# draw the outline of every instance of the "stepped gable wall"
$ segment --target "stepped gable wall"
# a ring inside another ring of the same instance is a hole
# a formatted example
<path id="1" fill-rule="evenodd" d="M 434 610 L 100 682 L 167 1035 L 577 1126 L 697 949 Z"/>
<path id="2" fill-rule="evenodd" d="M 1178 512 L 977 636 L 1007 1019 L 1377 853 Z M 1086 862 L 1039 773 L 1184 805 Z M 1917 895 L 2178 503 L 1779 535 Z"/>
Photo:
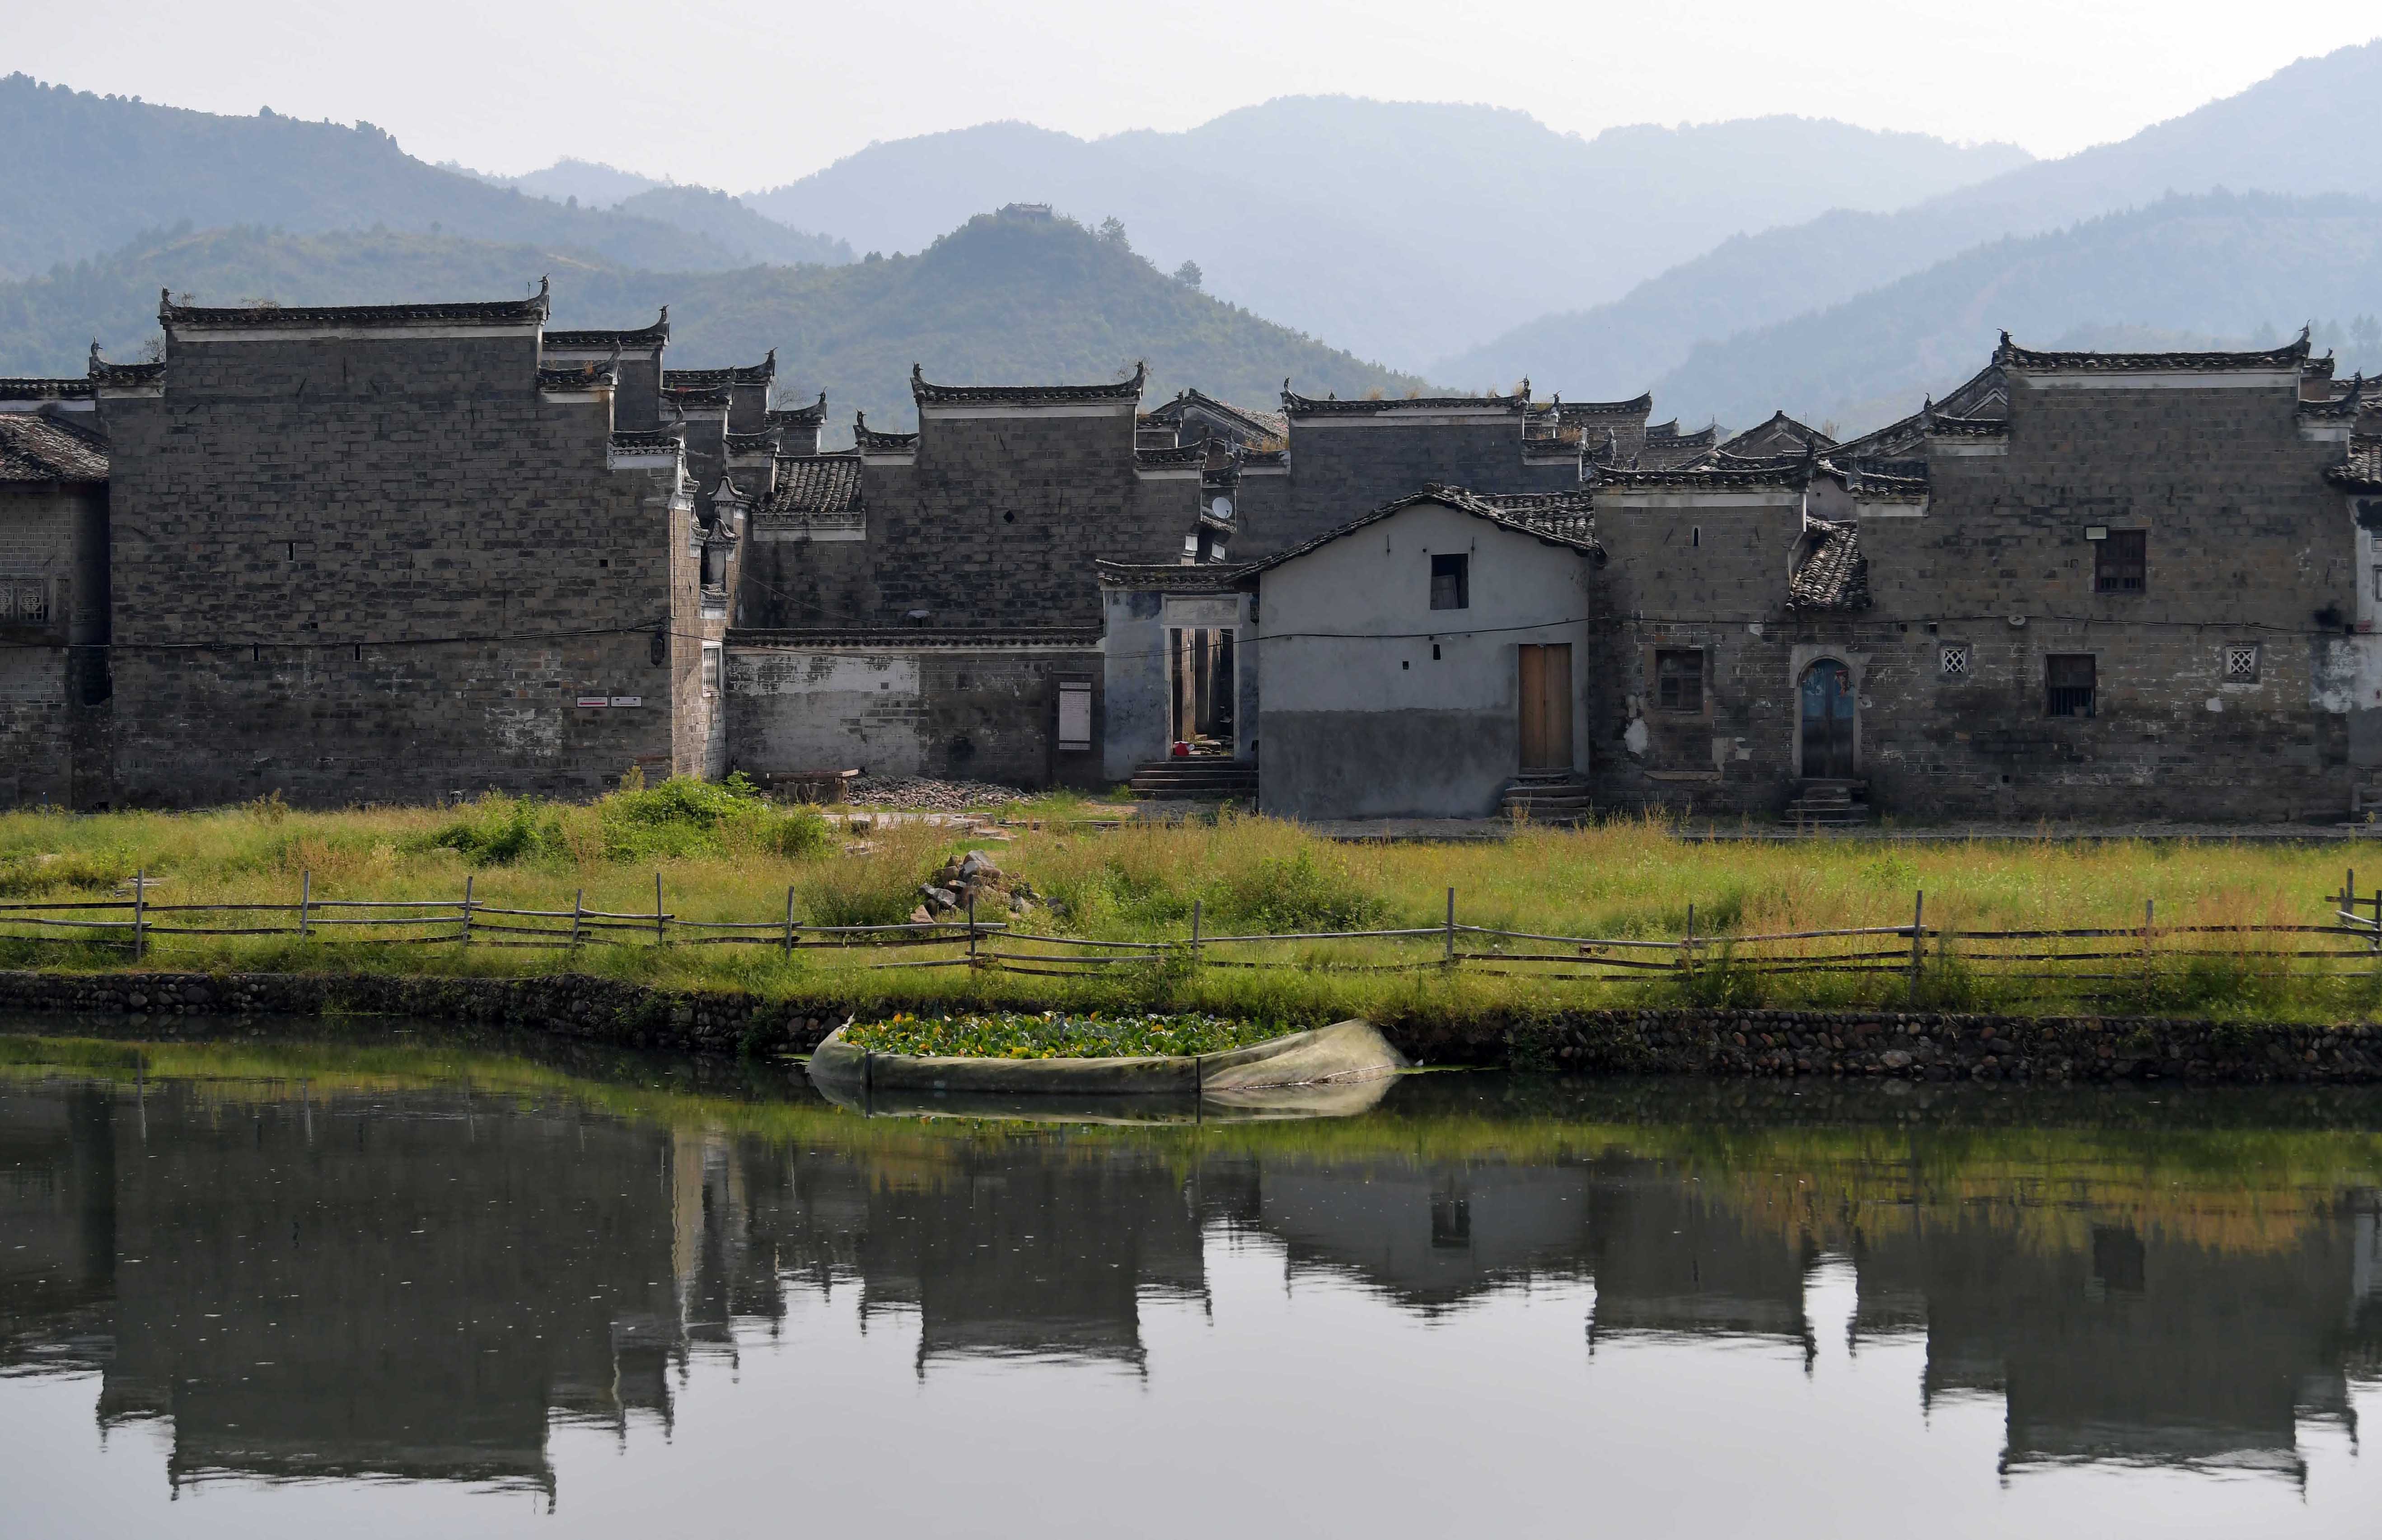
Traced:
<path id="1" fill-rule="evenodd" d="M 2352 801 L 2351 778 L 2382 759 L 2382 664 L 2373 634 L 2376 533 L 2359 529 L 2341 483 L 2348 434 L 2299 398 L 2303 346 L 2253 355 L 2051 354 L 2004 346 L 1995 363 L 2008 397 L 1989 418 L 1924 412 L 1888 462 L 1837 453 L 1745 469 L 1599 472 L 1597 529 L 1609 552 L 1597 656 L 1598 795 L 1610 805 L 1660 804 L 1689 815 L 1773 815 L 1793 798 L 1803 764 L 1801 681 L 1815 663 L 1842 664 L 1854 703 L 1850 771 L 1877 812 L 1916 818 L 2269 820 L 2339 815 Z M 1702 690 L 1692 712 L 1660 702 L 1664 652 L 1701 657 Z M 2110 535 L 2142 539 L 2141 581 L 2118 582 Z M 1762 509 L 1738 482 L 1800 486 Z M 2090 700 L 2051 691 L 2081 678 Z"/>
<path id="2" fill-rule="evenodd" d="M 914 378 L 921 427 L 905 447 L 890 435 L 868 434 L 860 439 L 877 597 L 876 614 L 852 618 L 872 626 L 924 625 L 940 629 L 1097 626 L 1100 607 L 1091 563 L 1099 555 L 1176 554 L 1196 513 L 1196 480 L 1183 488 L 1159 482 L 1147 495 L 1135 468 L 1135 412 L 1143 377 L 1089 386 L 1010 387 L 941 386 Z"/>
<path id="3" fill-rule="evenodd" d="M 2270 818 L 2347 807 L 2352 735 L 2370 741 L 2364 758 L 2382 761 L 2374 679 L 2357 689 L 2373 642 L 2351 634 L 2361 598 L 2355 528 L 2324 472 L 2341 459 L 2342 445 L 2305 433 L 2290 356 L 2258 368 L 2218 369 L 2199 354 L 2183 367 L 2106 370 L 2096 357 L 2007 352 L 2011 383 L 2006 453 L 1955 453 L 1972 445 L 1945 434 L 1930 441 L 1931 492 L 1924 518 L 1862 519 L 1862 539 L 1879 616 L 1865 686 L 1876 736 L 1869 771 L 1878 793 L 1898 804 L 1985 816 Z M 2097 690 L 2092 716 L 2046 715 L 2047 657 L 2091 656 Z M 2143 532 L 2144 579 L 2139 592 L 2095 593 L 2099 532 Z M 1967 669 L 1947 674 L 1941 654 L 1946 645 L 1970 649 Z M 2246 678 L 2233 666 L 2242 647 L 2257 649 Z"/>
<path id="4" fill-rule="evenodd" d="M 117 448 L 113 493 L 117 800 L 181 807 L 238 801 L 274 789 L 302 804 L 438 800 L 458 789 L 589 795 L 633 764 L 672 767 L 672 697 L 694 666 L 668 634 L 691 600 L 671 554 L 686 543 L 675 445 L 646 446 L 614 471 L 609 389 L 542 390 L 538 379 L 543 299 L 507 304 L 234 312 L 165 306 L 166 361 L 101 381 L 101 413 Z"/>

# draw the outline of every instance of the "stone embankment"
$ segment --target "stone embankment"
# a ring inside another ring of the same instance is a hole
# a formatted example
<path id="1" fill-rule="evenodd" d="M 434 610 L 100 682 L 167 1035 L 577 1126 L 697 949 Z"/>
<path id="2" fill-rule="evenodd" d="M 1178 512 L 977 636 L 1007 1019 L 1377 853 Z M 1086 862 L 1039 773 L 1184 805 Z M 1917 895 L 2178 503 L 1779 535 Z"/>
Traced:
<path id="1" fill-rule="evenodd" d="M 1381 1021 L 1383 1035 L 1415 1062 L 1600 1075 L 1664 1074 L 1762 1078 L 1807 1077 L 2063 1083 L 2149 1080 L 2239 1083 L 2382 1082 L 2382 1025 L 2246 1025 L 2177 1019 L 2079 1018 L 1683 1008 L 1569 1012 L 1521 1020 L 1484 1014 Z M 0 1012 L 123 1016 L 171 1029 L 178 1017 L 387 1016 L 538 1032 L 589 1044 L 706 1053 L 807 1053 L 847 1019 L 890 1007 L 858 999 L 770 1000 L 744 994 L 669 991 L 575 974 L 498 980 L 350 975 L 142 973 L 78 974 L 0 972 Z"/>

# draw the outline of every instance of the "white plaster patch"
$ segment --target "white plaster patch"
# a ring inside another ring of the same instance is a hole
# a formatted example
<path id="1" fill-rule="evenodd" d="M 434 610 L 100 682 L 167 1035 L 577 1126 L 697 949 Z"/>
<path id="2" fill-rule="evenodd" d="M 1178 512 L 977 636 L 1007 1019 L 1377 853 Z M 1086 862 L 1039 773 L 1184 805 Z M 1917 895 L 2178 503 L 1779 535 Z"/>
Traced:
<path id="1" fill-rule="evenodd" d="M 560 713 L 534 706 L 507 707 L 491 707 L 490 715 L 498 744 L 507 752 L 551 757 L 559 753 L 562 723 Z"/>
<path id="2" fill-rule="evenodd" d="M 1649 744 L 1650 733 L 1644 718 L 1633 718 L 1628 724 L 1623 735 L 1624 747 L 1634 757 L 1643 758 Z"/>
<path id="3" fill-rule="evenodd" d="M 2204 703 L 2205 709 L 2209 712 L 2215 714 L 2220 714 L 2225 710 L 2223 699 L 2218 696 L 2210 696 Z"/>

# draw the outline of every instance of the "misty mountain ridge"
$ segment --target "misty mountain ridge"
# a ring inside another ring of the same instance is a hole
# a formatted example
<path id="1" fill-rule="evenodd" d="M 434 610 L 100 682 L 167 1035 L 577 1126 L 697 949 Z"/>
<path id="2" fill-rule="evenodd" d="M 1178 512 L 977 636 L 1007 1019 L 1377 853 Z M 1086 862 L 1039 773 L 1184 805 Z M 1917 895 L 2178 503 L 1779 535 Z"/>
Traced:
<path id="1" fill-rule="evenodd" d="M 908 375 L 915 361 L 939 381 L 1001 384 L 1107 381 L 1146 359 L 1152 405 L 1185 386 L 1270 410 L 1285 375 L 1314 395 L 1410 394 L 1425 386 L 1205 294 L 1159 271 L 1118 239 L 1105 239 L 1069 220 L 981 214 L 915 255 L 831 266 L 758 266 L 726 272 L 657 275 L 534 247 L 400 231 L 294 234 L 252 227 L 159 233 L 107 257 L 0 287 L 0 374 L 81 374 L 87 340 L 97 336 L 110 358 L 135 359 L 157 343 L 156 296 L 166 286 L 200 303 L 350 304 L 515 297 L 551 275 L 555 327 L 636 327 L 670 305 L 673 368 L 751 363 L 776 348 L 780 397 L 796 402 L 829 393 L 831 442 L 847 442 L 853 410 L 866 410 L 873 426 L 894 431 L 915 422 Z"/>
<path id="2" fill-rule="evenodd" d="M 473 170 L 455 163 L 441 163 L 444 168 L 461 172 L 487 182 L 552 201 L 599 209 L 611 208 L 641 193 L 677 185 L 672 179 L 652 177 L 601 163 L 566 156 L 547 166 L 515 177 Z"/>
<path id="3" fill-rule="evenodd" d="M 1292 96 L 1234 111 L 1183 133 L 1138 129 L 1091 141 L 1012 121 L 874 144 L 791 185 L 743 196 L 752 209 L 799 227 L 834 231 L 860 250 L 915 251 L 972 215 L 1013 202 L 1043 202 L 1090 224 L 1114 215 L 1162 268 L 1195 260 L 1211 291 L 1370 356 L 1411 362 L 1447 353 L 1535 313 L 1621 291 L 1736 233 L 1808 218 L 1830 207 L 1891 208 L 1991 176 L 2028 158 L 2012 145 L 1960 147 L 1922 135 L 1881 133 L 1822 120 L 1780 116 L 1682 128 L 1631 127 L 1580 140 L 1508 108 Z"/>
<path id="4" fill-rule="evenodd" d="M 2246 90 L 2113 143 L 2029 165 L 1892 214 L 1837 209 L 1799 225 L 1729 238 L 1607 303 L 1545 315 L 1484 343 L 1441 358 L 1428 372 L 1447 378 L 1507 378 L 1523 373 L 1577 398 L 1627 397 L 1682 364 L 1701 345 L 1840 303 L 1988 241 L 2044 233 L 2098 215 L 2151 204 L 2173 192 L 2204 193 L 2228 189 L 2299 195 L 2382 196 L 2382 159 L 2349 147 L 2363 144 L 2365 104 L 2382 91 L 2382 42 L 2300 61 Z"/>
<path id="5" fill-rule="evenodd" d="M 2339 372 L 2382 371 L 2382 200 L 2224 193 L 2165 198 L 2148 207 L 2085 221 L 2061 231 L 1989 243 L 1832 307 L 1697 346 L 1686 361 L 1653 382 L 1658 411 L 1693 421 L 1759 422 L 1779 408 L 1806 422 L 1832 421 L 1854 434 L 1909 413 L 1928 393 L 1941 395 L 1986 364 L 2002 329 L 2030 346 L 2135 351 L 2274 345 L 2314 320 L 2318 349 L 2338 348 Z"/>
<path id="6" fill-rule="evenodd" d="M 715 210 L 658 201 L 638 213 L 571 207 L 427 164 L 405 153 L 389 134 L 373 126 L 305 122 L 264 109 L 252 118 L 215 115 L 46 85 L 19 73 L 0 78 L 0 133 L 13 152 L 0 162 L 0 276 L 20 276 L 119 249 L 147 232 L 189 221 L 193 227 L 258 225 L 302 232 L 383 227 L 565 250 L 612 263 L 663 271 L 727 269 L 765 258 L 758 236 Z"/>

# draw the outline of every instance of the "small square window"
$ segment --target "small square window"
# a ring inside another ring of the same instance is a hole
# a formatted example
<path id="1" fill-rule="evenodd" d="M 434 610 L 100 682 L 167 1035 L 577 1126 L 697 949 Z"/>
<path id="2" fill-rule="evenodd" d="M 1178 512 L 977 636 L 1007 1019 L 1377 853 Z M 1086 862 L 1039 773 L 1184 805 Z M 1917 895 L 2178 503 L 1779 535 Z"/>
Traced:
<path id="1" fill-rule="evenodd" d="M 1656 703 L 1661 710 L 1683 713 L 1701 713 L 1703 708 L 1703 653 L 1701 649 L 1661 650 L 1656 653 Z"/>
<path id="2" fill-rule="evenodd" d="M 2235 684 L 2255 684 L 2260 678 L 2261 646 L 2254 643 L 2229 643 L 2224 648 L 2224 682 Z"/>
<path id="3" fill-rule="evenodd" d="M 1972 656 L 1971 644 L 1966 643 L 1943 643 L 1939 649 L 1939 667 L 1942 677 L 1948 679 L 1963 679 L 1971 677 L 1972 670 Z"/>
<path id="4" fill-rule="evenodd" d="M 1430 557 L 1430 607 L 1434 610 L 1468 608 L 1468 556 L 1462 554 L 1435 555 Z"/>
<path id="5" fill-rule="evenodd" d="M 2051 654 L 2045 658 L 2046 715 L 2056 717 L 2070 716 L 2090 717 L 2096 715 L 2097 662 L 2093 654 Z"/>
<path id="6" fill-rule="evenodd" d="M 2105 539 L 2094 544 L 2094 592 L 2101 593 L 2140 593 L 2146 590 L 2146 531 L 2111 529 Z"/>

